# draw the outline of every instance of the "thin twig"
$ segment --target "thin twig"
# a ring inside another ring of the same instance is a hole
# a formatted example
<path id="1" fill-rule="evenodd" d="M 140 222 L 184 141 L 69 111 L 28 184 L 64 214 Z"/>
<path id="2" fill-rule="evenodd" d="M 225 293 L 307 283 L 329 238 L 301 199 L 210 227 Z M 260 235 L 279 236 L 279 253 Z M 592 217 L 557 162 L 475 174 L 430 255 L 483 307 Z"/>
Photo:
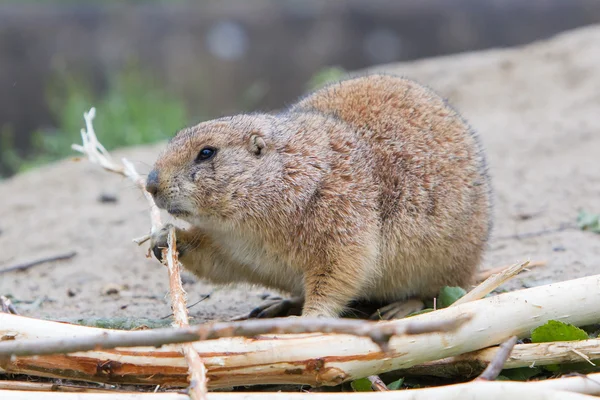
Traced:
<path id="1" fill-rule="evenodd" d="M 513 336 L 504 342 L 500 345 L 496 354 L 492 360 L 485 369 L 479 376 L 476 380 L 483 380 L 490 381 L 494 380 L 498 377 L 502 370 L 505 364 L 513 349 L 517 342 L 517 336 Z"/>
<path id="2" fill-rule="evenodd" d="M 145 234 L 147 235 L 140 236 L 142 237 L 132 239 L 133 242 L 139 245 L 141 245 L 147 241 L 151 239 L 151 235 Z"/>
<path id="3" fill-rule="evenodd" d="M 571 349 L 571 351 L 579 356 L 588 363 L 595 367 L 596 365 L 595 363 L 591 361 L 591 360 L 587 355 L 576 349 Z"/>
<path id="4" fill-rule="evenodd" d="M 213 294 L 211 293 L 209 293 L 194 303 L 192 304 L 187 306 L 187 308 L 188 310 L 207 299 Z M 162 319 L 166 319 L 174 315 L 173 313 L 170 314 L 160 318 Z"/>
<path id="5" fill-rule="evenodd" d="M 190 382 L 189 387 L 189 394 L 192 400 L 203 400 L 207 399 L 208 388 L 207 371 L 206 367 L 198 353 L 190 343 L 182 344 L 182 350 L 188 366 L 188 371 Z"/>
<path id="6" fill-rule="evenodd" d="M 471 316 L 466 314 L 451 320 L 434 322 L 402 320 L 382 323 L 360 320 L 329 318 L 281 318 L 232 322 L 214 322 L 188 327 L 161 328 L 141 331 L 107 331 L 97 334 L 78 337 L 34 339 L 26 339 L 0 343 L 0 358 L 15 356 L 26 356 L 70 353 L 84 351 L 122 347 L 152 346 L 157 347 L 167 344 L 183 343 L 202 340 L 209 340 L 227 337 L 254 337 L 267 334 L 299 334 L 303 333 L 344 334 L 369 338 L 376 344 L 385 349 L 390 338 L 397 335 L 412 335 L 437 332 L 451 332 L 470 320 Z"/>
<path id="7" fill-rule="evenodd" d="M 509 382 L 505 381 L 483 382 L 470 382 L 408 390 L 392 391 L 380 393 L 348 392 L 341 393 L 331 392 L 310 393 L 304 392 L 233 392 L 229 393 L 215 392 L 210 395 L 210 400 L 362 400 L 366 399 L 391 400 L 419 400 L 434 399 L 438 400 L 507 399 L 556 400 L 592 400 L 596 398 L 589 395 L 596 395 L 600 393 L 597 383 L 600 374 L 590 374 L 590 375 L 541 380 L 532 382 Z M 16 397 L 12 391 L 0 391 L 0 398 L 4 399 L 35 400 L 42 398 L 56 400 L 69 400 L 90 398 L 96 400 L 186 400 L 187 396 L 175 392 L 159 393 L 120 393 L 92 394 L 76 396 L 62 393 L 34 392 L 21 392 Z"/>
<path id="8" fill-rule="evenodd" d="M 491 276 L 455 302 L 450 307 L 456 306 L 468 302 L 481 299 L 507 281 L 521 272 L 524 268 L 528 266 L 529 260 L 521 263 L 517 263 L 511 266 L 500 273 Z"/>
<path id="9" fill-rule="evenodd" d="M 180 275 L 181 264 L 178 259 L 176 244 L 175 228 L 171 227 L 168 234 L 168 245 L 166 249 L 163 249 L 163 264 L 167 267 L 169 275 L 171 303 L 176 326 L 184 328 L 189 326 L 189 320 L 188 311 L 186 305 L 186 294 L 183 288 Z M 202 400 L 206 399 L 207 393 L 207 373 L 206 368 L 192 344 L 185 342 L 182 346 L 182 352 L 185 358 L 189 368 L 188 372 L 190 380 L 189 393 L 192 400 Z"/>
<path id="10" fill-rule="evenodd" d="M 555 228 L 544 229 L 542 230 L 510 235 L 502 236 L 495 237 L 495 240 L 520 240 L 528 238 L 542 236 L 548 234 L 556 233 L 571 229 L 579 229 L 577 226 L 569 223 L 562 223 L 559 227 Z"/>
<path id="11" fill-rule="evenodd" d="M 171 227 L 168 232 L 167 247 L 162 250 L 162 262 L 167 268 L 169 276 L 169 284 L 171 300 L 171 304 L 176 326 L 185 327 L 189 326 L 189 322 L 186 304 L 186 294 L 181 283 L 180 272 L 180 264 L 178 259 L 178 255 L 176 247 L 175 228 Z"/>
<path id="12" fill-rule="evenodd" d="M 600 339 L 589 339 L 569 342 L 552 342 L 521 344 L 516 344 L 504 366 L 505 370 L 536 365 L 566 364 L 584 361 L 591 363 L 600 359 Z M 447 378 L 468 377 L 476 375 L 483 371 L 483 366 L 492 362 L 496 355 L 498 347 L 494 346 L 472 352 L 428 362 L 405 369 L 395 371 L 393 376 L 431 376 Z"/>
<path id="13" fill-rule="evenodd" d="M 152 196 L 146 189 L 146 180 L 138 173 L 133 164 L 126 159 L 122 159 L 122 166 L 114 163 L 110 155 L 97 138 L 93 126 L 93 120 L 95 116 L 95 108 L 91 108 L 89 112 L 84 113 L 86 129 L 81 129 L 82 145 L 72 145 L 73 149 L 86 155 L 91 162 L 98 164 L 108 171 L 115 172 L 132 180 L 140 189 L 144 195 L 150 207 L 151 229 L 150 234 L 134 240 L 138 245 L 147 241 L 151 235 L 163 228 L 159 209 L 156 205 Z M 181 282 L 180 267 L 175 246 L 175 231 L 173 227 L 169 233 L 169 245 L 163 256 L 169 273 L 171 304 L 174 314 L 176 324 L 181 327 L 189 327 L 185 296 Z M 190 386 L 190 395 L 193 400 L 202 400 L 206 398 L 207 389 L 206 384 L 206 369 L 195 350 L 188 343 L 181 347 L 189 366 Z"/>
<path id="14" fill-rule="evenodd" d="M 149 236 L 158 231 L 162 228 L 162 223 L 160 214 L 160 210 L 156 204 L 152 196 L 146 189 L 146 180 L 141 176 L 137 172 L 133 164 L 126 159 L 122 157 L 122 162 L 125 167 L 125 175 L 132 179 L 140 189 L 144 195 L 150 207 L 151 231 Z"/>
<path id="15" fill-rule="evenodd" d="M 2 312 L 17 315 L 19 315 L 11 300 L 5 296 L 0 296 L 0 307 Z"/>
<path id="16" fill-rule="evenodd" d="M 156 205 L 151 194 L 145 190 L 145 180 L 136 170 L 132 163 L 123 157 L 122 161 L 123 165 L 119 165 L 113 162 L 112 158 L 105 148 L 97 139 L 93 126 L 93 120 L 97 111 L 92 107 L 89 111 L 84 113 L 84 118 L 86 125 L 86 129 L 81 129 L 82 145 L 72 144 L 72 149 L 86 155 L 90 162 L 99 165 L 106 170 L 112 172 L 119 174 L 132 180 L 142 191 L 150 206 L 151 224 L 151 233 L 153 233 L 161 228 L 162 224 L 160 216 L 160 211 Z"/>
<path id="17" fill-rule="evenodd" d="M 61 384 L 46 382 L 19 381 L 11 380 L 0 380 L 0 390 L 26 391 L 49 392 L 68 392 L 91 393 L 110 393 L 115 394 L 115 390 L 105 389 L 96 386 L 88 385 L 90 386 L 82 385 Z M 119 395 L 128 392 L 118 391 Z M 44 397 L 40 394 L 40 398 Z"/>
<path id="18" fill-rule="evenodd" d="M 23 271 L 28 269 L 32 267 L 51 262 L 67 260 L 72 258 L 77 255 L 77 252 L 73 251 L 72 252 L 61 254 L 54 256 L 42 258 L 37 260 L 8 267 L 0 270 L 0 274 L 4 274 L 4 273 L 16 271 Z"/>
<path id="19" fill-rule="evenodd" d="M 371 383 L 371 388 L 375 391 L 389 391 L 388 387 L 385 384 L 378 375 L 372 375 L 368 377 L 368 378 Z"/>
<path id="20" fill-rule="evenodd" d="M 478 284 L 482 282 L 491 276 L 498 273 L 502 272 L 507 269 L 511 267 L 511 265 L 503 265 L 505 266 L 494 267 L 482 270 L 477 273 L 476 280 Z M 528 270 L 535 267 L 544 266 L 548 263 L 542 260 L 538 261 L 531 261 L 524 270 Z"/>

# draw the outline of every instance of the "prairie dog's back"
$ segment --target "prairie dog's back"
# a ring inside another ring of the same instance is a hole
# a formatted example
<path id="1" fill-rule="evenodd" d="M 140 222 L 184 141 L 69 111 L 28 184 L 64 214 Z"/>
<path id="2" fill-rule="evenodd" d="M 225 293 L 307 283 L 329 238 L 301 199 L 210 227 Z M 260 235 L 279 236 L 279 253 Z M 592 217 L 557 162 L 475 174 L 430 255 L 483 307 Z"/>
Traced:
<path id="1" fill-rule="evenodd" d="M 443 274 L 454 273 L 462 277 L 457 280 L 466 285 L 478 264 L 490 230 L 489 184 L 485 169 L 485 161 L 476 137 L 464 120 L 437 94 L 415 82 L 398 77 L 383 75 L 369 75 L 340 82 L 326 87 L 299 101 L 291 110 L 312 110 L 335 116 L 357 130 L 372 148 L 380 191 L 379 198 L 382 238 L 382 264 L 391 271 L 397 263 L 416 266 L 411 277 L 405 277 L 416 287 L 421 282 L 431 282 L 432 276 L 421 279 L 422 274 L 429 275 L 439 273 L 442 265 L 451 264 L 450 272 L 445 266 Z"/>

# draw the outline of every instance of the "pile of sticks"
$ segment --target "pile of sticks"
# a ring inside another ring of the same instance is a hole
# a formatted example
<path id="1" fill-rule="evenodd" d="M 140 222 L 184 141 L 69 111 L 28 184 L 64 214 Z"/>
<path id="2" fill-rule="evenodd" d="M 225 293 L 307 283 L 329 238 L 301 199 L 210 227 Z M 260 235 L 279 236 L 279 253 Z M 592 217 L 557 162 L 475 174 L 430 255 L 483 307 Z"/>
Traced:
<path id="1" fill-rule="evenodd" d="M 529 336 L 531 330 L 554 318 L 580 327 L 600 322 L 600 275 L 487 297 L 498 286 L 524 269 L 528 263 L 518 263 L 490 277 L 450 307 L 395 321 L 379 322 L 339 319 L 314 319 L 300 318 L 215 322 L 194 326 L 189 325 L 184 292 L 181 283 L 174 231 L 169 234 L 169 248 L 164 250 L 163 259 L 169 273 L 170 291 L 175 327 L 136 331 L 119 331 L 80 326 L 0 313 L 0 372 L 101 383 L 188 388 L 183 392 L 143 393 L 18 381 L 0 381 L 0 398 L 5 399 L 169 399 L 310 399 L 323 400 L 332 398 L 423 399 L 498 399 L 517 398 L 540 399 L 581 399 L 600 394 L 600 374 L 531 382 L 493 381 L 503 369 L 585 361 L 591 363 L 600 357 L 600 340 L 530 344 L 516 344 L 517 338 Z M 144 180 L 125 159 L 122 166 L 115 164 L 95 136 L 92 124 L 95 112 L 84 113 L 87 129 L 82 131 L 83 145 L 73 147 L 104 168 L 131 178 L 143 191 L 151 206 L 152 232 L 161 228 L 160 214 L 151 197 L 144 189 Z M 376 391 L 365 393 L 314 393 L 222 392 L 233 387 L 271 384 L 291 384 L 315 386 L 332 386 L 369 376 Z M 471 382 L 434 388 L 388 391 L 376 375 L 391 371 L 408 375 L 423 374 L 447 377 L 480 375 Z M 144 244 L 149 235 L 135 240 Z"/>

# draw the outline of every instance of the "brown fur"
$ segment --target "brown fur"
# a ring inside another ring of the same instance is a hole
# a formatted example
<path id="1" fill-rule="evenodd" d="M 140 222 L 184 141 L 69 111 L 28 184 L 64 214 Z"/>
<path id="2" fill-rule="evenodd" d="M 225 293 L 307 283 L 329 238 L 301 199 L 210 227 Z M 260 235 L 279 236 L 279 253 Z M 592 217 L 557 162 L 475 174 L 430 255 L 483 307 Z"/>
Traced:
<path id="1" fill-rule="evenodd" d="M 475 136 L 461 117 L 438 96 L 417 83 L 393 76 L 372 75 L 333 84 L 302 99 L 288 110 L 275 116 L 259 114 L 234 116 L 206 122 L 179 132 L 156 162 L 158 177 L 155 197 L 158 205 L 172 211 L 192 224 L 192 229 L 178 232 L 178 241 L 183 250 L 182 264 L 199 276 L 218 283 L 249 282 L 280 289 L 305 298 L 303 315 L 338 316 L 350 300 L 397 301 L 413 296 L 432 297 L 445 285 L 468 286 L 480 261 L 490 229 L 489 186 L 484 159 Z M 195 163 L 196 154 L 205 146 L 217 148 L 217 154 L 210 160 Z"/>

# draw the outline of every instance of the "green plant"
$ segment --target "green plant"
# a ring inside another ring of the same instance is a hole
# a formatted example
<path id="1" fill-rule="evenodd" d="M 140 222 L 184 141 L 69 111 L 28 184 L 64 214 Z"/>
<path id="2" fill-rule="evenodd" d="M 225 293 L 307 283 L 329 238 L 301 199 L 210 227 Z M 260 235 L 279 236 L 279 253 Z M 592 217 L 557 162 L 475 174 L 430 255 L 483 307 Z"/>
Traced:
<path id="1" fill-rule="evenodd" d="M 94 106 L 98 112 L 94 124 L 103 144 L 108 150 L 119 147 L 149 143 L 172 137 L 176 131 L 187 124 L 187 113 L 183 102 L 170 95 L 164 90 L 156 85 L 152 77 L 134 67 L 128 67 L 110 78 L 105 92 L 99 96 L 94 96 L 91 90 L 84 80 L 68 76 L 58 77 L 49 88 L 47 95 L 47 101 L 56 120 L 57 128 L 39 130 L 32 135 L 32 156 L 18 161 L 13 156 L 11 165 L 20 171 L 48 162 L 72 155 L 71 144 L 80 142 L 80 131 L 83 126 L 83 112 Z"/>
<path id="2" fill-rule="evenodd" d="M 466 294 L 465 290 L 459 287 L 452 287 L 444 286 L 440 291 L 438 298 L 438 308 L 445 308 L 449 306 L 455 302 Z"/>
<path id="3" fill-rule="evenodd" d="M 367 392 L 372 391 L 371 387 L 371 383 L 369 379 L 367 378 L 361 378 L 351 382 L 351 386 L 354 391 L 357 392 Z"/>
<path id="4" fill-rule="evenodd" d="M 335 66 L 322 69 L 313 75 L 307 84 L 307 90 L 312 91 L 318 89 L 330 83 L 341 80 L 347 75 L 347 71 L 342 68 Z"/>
<path id="5" fill-rule="evenodd" d="M 549 320 L 544 324 L 532 330 L 531 337 L 531 343 L 537 343 L 584 340 L 589 339 L 589 335 L 582 329 L 570 324 L 554 320 Z M 524 367 L 513 369 L 503 370 L 499 378 L 511 380 L 524 381 L 534 377 L 539 378 L 548 373 L 565 373 L 574 371 L 585 372 L 597 371 L 597 367 L 592 364 L 593 368 L 590 368 L 590 364 L 583 362 L 582 363 L 564 364 L 552 364 L 541 367 Z"/>
<path id="6" fill-rule="evenodd" d="M 0 180 L 4 176 L 8 175 L 13 171 L 17 170 L 19 166 L 22 162 L 22 158 L 16 149 L 14 142 L 14 133 L 10 126 L 3 126 L 0 130 Z"/>
<path id="7" fill-rule="evenodd" d="M 550 320 L 546 324 L 534 329 L 532 332 L 531 339 L 533 343 L 537 343 L 561 341 L 566 341 L 585 340 L 589 338 L 588 334 L 583 330 L 571 324 L 568 324 L 560 321 Z"/>
<path id="8" fill-rule="evenodd" d="M 577 222 L 580 229 L 590 231 L 596 233 L 600 233 L 600 214 L 596 214 L 588 212 L 584 210 L 581 210 L 577 218 Z"/>

